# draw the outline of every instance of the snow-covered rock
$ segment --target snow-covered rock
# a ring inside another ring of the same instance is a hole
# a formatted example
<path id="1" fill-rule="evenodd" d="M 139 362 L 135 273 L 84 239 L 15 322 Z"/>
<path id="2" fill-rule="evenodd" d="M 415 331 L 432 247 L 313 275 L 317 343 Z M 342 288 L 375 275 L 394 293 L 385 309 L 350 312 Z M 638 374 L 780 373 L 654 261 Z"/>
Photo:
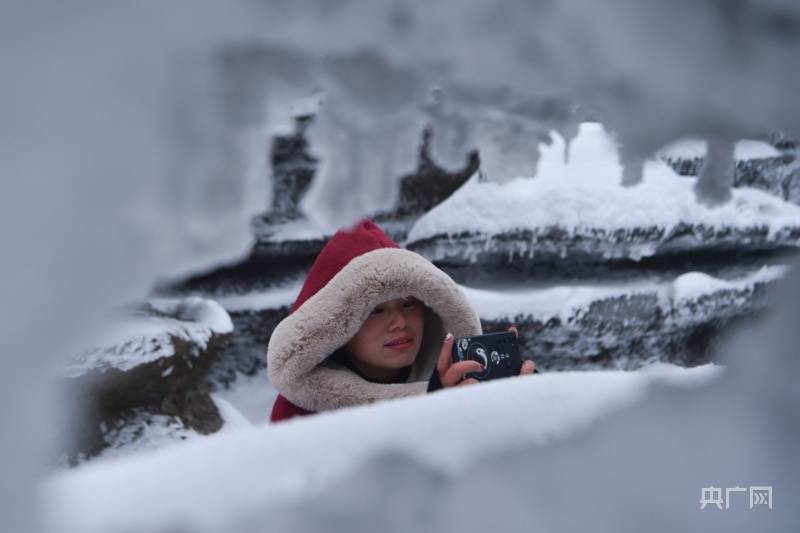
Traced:
<path id="1" fill-rule="evenodd" d="M 99 327 L 100 334 L 87 343 L 91 347 L 78 350 L 62 372 L 62 384 L 86 402 L 85 419 L 77 432 L 73 448 L 67 451 L 67 461 L 97 454 L 107 449 L 116 450 L 130 446 L 149 446 L 152 440 L 182 439 L 193 433 L 207 434 L 218 430 L 223 423 L 208 393 L 206 377 L 210 364 L 224 345 L 233 329 L 233 324 L 227 312 L 215 302 L 197 297 L 180 299 L 154 299 L 140 309 L 118 313 L 108 318 L 108 323 Z"/>
<path id="2" fill-rule="evenodd" d="M 190 297 L 185 299 L 154 299 L 149 302 L 150 312 L 146 309 L 109 316 L 108 323 L 99 326 L 99 334 L 85 343 L 91 347 L 80 349 L 72 356 L 62 372 L 62 377 L 75 378 L 91 372 L 103 373 L 109 370 L 128 371 L 142 365 L 176 356 L 176 341 L 198 347 L 190 354 L 196 357 L 205 349 L 213 336 L 233 332 L 233 325 L 227 312 L 215 302 L 197 297 Z"/>
<path id="3" fill-rule="evenodd" d="M 520 334 L 520 344 L 525 355 L 534 359 L 541 369 L 588 369 L 602 367 L 632 369 L 656 361 L 667 361 L 690 366 L 709 361 L 715 341 L 742 319 L 751 317 L 764 309 L 768 302 L 768 288 L 787 273 L 786 267 L 763 267 L 733 279 L 720 279 L 701 272 L 688 272 L 668 281 L 655 282 L 647 280 L 626 283 L 578 284 L 546 288 L 507 287 L 493 290 L 464 288 L 468 297 L 476 307 L 486 330 L 501 330 L 511 323 L 517 324 Z"/>
<path id="4" fill-rule="evenodd" d="M 796 153 L 792 152 L 792 142 L 777 133 L 774 137 L 774 144 L 754 140 L 742 140 L 735 144 L 735 167 L 733 181 L 733 187 L 747 187 L 761 190 L 795 204 L 800 204 L 800 171 L 796 159 Z M 683 139 L 670 144 L 658 152 L 657 156 L 666 162 L 679 174 L 685 176 L 699 176 L 705 162 L 707 142 L 695 139 Z M 773 144 L 784 147 L 783 151 Z"/>
<path id="5" fill-rule="evenodd" d="M 731 201 L 713 208 L 697 200 L 694 179 L 677 176 L 665 163 L 653 161 L 646 164 L 642 182 L 632 186 L 621 186 L 621 169 L 613 140 L 599 124 L 585 123 L 572 144 L 570 163 L 563 162 L 563 140 L 557 137 L 552 147 L 544 147 L 537 176 L 534 180 L 521 177 L 503 184 L 471 181 L 447 200 L 422 217 L 409 232 L 406 246 L 437 262 L 452 265 L 479 264 L 483 267 L 514 264 L 595 264 L 617 259 L 631 260 L 682 253 L 728 251 L 761 251 L 800 245 L 800 207 L 750 187 L 733 189 Z"/>

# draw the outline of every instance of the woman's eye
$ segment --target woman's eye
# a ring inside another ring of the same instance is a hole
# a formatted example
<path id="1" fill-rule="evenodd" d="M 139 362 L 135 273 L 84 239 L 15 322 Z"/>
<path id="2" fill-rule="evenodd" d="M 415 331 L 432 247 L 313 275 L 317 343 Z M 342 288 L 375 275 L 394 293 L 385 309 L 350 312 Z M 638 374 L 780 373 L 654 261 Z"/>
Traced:
<path id="1" fill-rule="evenodd" d="M 371 313 L 372 315 L 376 315 L 382 313 L 384 309 L 381 307 L 376 307 Z"/>
<path id="2" fill-rule="evenodd" d="M 409 308 L 414 307 L 416 306 L 418 302 L 414 300 L 412 300 L 404 302 L 404 307 Z"/>

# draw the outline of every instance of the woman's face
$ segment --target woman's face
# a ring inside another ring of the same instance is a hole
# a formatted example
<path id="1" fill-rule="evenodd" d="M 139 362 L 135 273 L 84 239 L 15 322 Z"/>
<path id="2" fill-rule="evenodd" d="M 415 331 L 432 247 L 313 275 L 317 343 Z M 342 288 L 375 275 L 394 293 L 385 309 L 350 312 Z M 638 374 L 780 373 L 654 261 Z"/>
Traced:
<path id="1" fill-rule="evenodd" d="M 358 332 L 345 346 L 357 367 L 368 377 L 378 380 L 388 378 L 393 371 L 411 365 L 416 358 L 421 345 L 424 326 L 424 306 L 420 301 L 412 297 L 405 297 L 384 302 L 375 307 Z"/>

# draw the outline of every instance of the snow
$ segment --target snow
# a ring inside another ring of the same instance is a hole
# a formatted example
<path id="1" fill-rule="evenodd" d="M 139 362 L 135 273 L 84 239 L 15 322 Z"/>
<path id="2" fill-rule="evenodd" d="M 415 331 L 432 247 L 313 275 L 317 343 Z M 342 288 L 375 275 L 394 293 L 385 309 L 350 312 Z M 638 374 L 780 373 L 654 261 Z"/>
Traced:
<path id="1" fill-rule="evenodd" d="M 773 282 L 785 276 L 790 268 L 783 266 L 765 266 L 757 271 L 743 278 L 731 280 L 721 280 L 700 272 L 688 272 L 675 279 L 670 288 L 670 297 L 676 302 L 694 299 L 713 292 L 725 290 L 741 290 L 751 288 L 756 284 Z"/>
<path id="2" fill-rule="evenodd" d="M 258 291 L 240 295 L 220 296 L 215 298 L 218 304 L 229 312 L 253 311 L 269 309 L 278 309 L 284 307 L 289 307 L 293 304 L 299 293 L 302 286 L 302 282 L 299 282 L 282 286 L 263 291 Z"/>
<path id="3" fill-rule="evenodd" d="M 223 422 L 223 426 L 221 431 L 229 432 L 233 430 L 252 427 L 255 422 L 246 416 L 235 406 L 219 394 L 212 394 L 211 397 L 218 410 Z M 266 420 L 262 413 L 262 423 Z"/>
<path id="4" fill-rule="evenodd" d="M 777 149 L 765 141 L 743 139 L 736 143 L 735 147 L 734 156 L 735 160 L 741 161 L 779 157 L 783 154 Z"/>
<path id="5" fill-rule="evenodd" d="M 516 230 L 555 227 L 565 228 L 575 236 L 598 230 L 609 232 L 639 228 L 663 228 L 667 234 L 681 223 L 707 226 L 713 228 L 731 227 L 739 229 L 768 228 L 771 235 L 785 227 L 794 227 L 800 224 L 800 207 L 759 190 L 747 188 L 733 189 L 731 201 L 713 208 L 698 201 L 694 189 L 695 179 L 679 176 L 663 161 L 650 161 L 646 163 L 642 182 L 628 187 L 621 186 L 621 166 L 613 148 L 614 140 L 598 123 L 584 123 L 572 145 L 570 163 L 563 162 L 563 140 L 555 133 L 552 146 L 542 146 L 542 156 L 536 178 L 519 177 L 503 184 L 470 180 L 450 197 L 419 219 L 408 233 L 407 243 L 439 235 L 454 235 L 464 232 L 493 235 Z"/>
<path id="6" fill-rule="evenodd" d="M 83 346 L 75 350 L 66 367 L 61 372 L 62 377 L 74 378 L 92 371 L 103 371 L 107 369 L 127 371 L 137 366 L 163 358 L 171 357 L 175 354 L 173 339 L 180 339 L 204 349 L 213 335 L 233 332 L 233 324 L 227 312 L 216 302 L 198 297 L 183 299 L 153 299 L 149 303 L 160 312 L 174 314 L 177 318 L 147 315 L 141 312 L 137 314 L 114 313 L 105 318 L 105 323 L 98 327 L 99 333 L 93 338 L 84 341 Z M 169 368 L 163 372 L 169 373 Z"/>
<path id="7" fill-rule="evenodd" d="M 181 320 L 194 322 L 205 326 L 215 333 L 223 334 L 233 332 L 233 324 L 229 315 L 216 301 L 195 296 L 180 299 L 155 298 L 147 301 L 152 307 L 163 313 Z"/>
<path id="8" fill-rule="evenodd" d="M 262 371 L 252 376 L 240 376 L 226 389 L 219 391 L 212 396 L 219 407 L 220 401 L 224 402 L 253 425 L 263 425 L 268 421 L 272 406 L 278 393 L 268 378 L 266 371 Z M 223 419 L 228 423 L 226 415 L 222 413 Z"/>
<path id="9" fill-rule="evenodd" d="M 755 284 L 773 282 L 786 275 L 788 268 L 783 266 L 764 266 L 758 270 L 741 277 L 729 280 L 718 279 L 701 272 L 690 272 L 680 275 L 672 281 L 657 283 L 647 281 L 610 285 L 583 285 L 579 283 L 546 288 L 479 289 L 462 286 L 462 290 L 483 319 L 497 321 L 510 320 L 518 316 L 530 317 L 543 322 L 557 316 L 564 324 L 581 310 L 588 309 L 593 302 L 604 299 L 636 294 L 657 294 L 661 303 L 667 308 L 679 306 L 684 301 L 722 290 L 744 290 L 752 288 Z"/>
<path id="10" fill-rule="evenodd" d="M 140 411 L 131 418 L 121 421 L 119 427 L 103 427 L 102 431 L 107 447 L 96 457 L 90 461 L 104 463 L 109 460 L 117 458 L 150 453 L 179 443 L 202 437 L 199 433 L 183 424 L 178 418 L 170 416 L 150 413 Z"/>
<path id="11" fill-rule="evenodd" d="M 399 450 L 453 474 L 471 469 L 480 456 L 512 446 L 542 446 L 565 439 L 644 397 L 652 384 L 663 383 L 685 387 L 702 387 L 718 378 L 721 368 L 711 366 L 687 369 L 662 364 L 643 371 L 545 374 L 508 379 L 434 394 L 337 411 L 275 425 L 252 428 L 241 422 L 237 429 L 175 445 L 145 454 L 125 456 L 113 461 L 87 463 L 74 470 L 53 475 L 42 489 L 45 531 L 90 533 L 112 531 L 229 531 L 253 516 L 261 517 L 263 526 L 269 524 L 270 511 L 324 490 L 378 452 Z"/>
<path id="12" fill-rule="evenodd" d="M 684 138 L 673 142 L 667 145 L 658 151 L 656 155 L 662 158 L 673 160 L 695 159 L 704 158 L 707 152 L 708 142 L 701 139 Z M 783 153 L 767 142 L 756 140 L 744 139 L 737 142 L 734 149 L 734 159 L 737 161 L 745 161 L 780 157 Z"/>
<path id="13" fill-rule="evenodd" d="M 281 242 L 292 241 L 321 240 L 326 239 L 333 235 L 338 228 L 333 225 L 309 219 L 303 219 L 284 223 L 271 225 L 265 224 L 259 227 L 259 231 L 267 232 L 268 234 L 261 237 L 264 242 Z"/>

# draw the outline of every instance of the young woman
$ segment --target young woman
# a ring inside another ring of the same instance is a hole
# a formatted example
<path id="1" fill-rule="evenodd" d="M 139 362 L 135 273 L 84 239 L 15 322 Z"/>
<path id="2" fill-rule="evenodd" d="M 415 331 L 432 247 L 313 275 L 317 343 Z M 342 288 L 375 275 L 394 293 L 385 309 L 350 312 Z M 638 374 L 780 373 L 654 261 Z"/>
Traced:
<path id="1" fill-rule="evenodd" d="M 454 337 L 481 334 L 481 326 L 476 312 L 453 280 L 420 255 L 401 248 L 370 220 L 364 220 L 354 227 L 337 232 L 317 257 L 289 314 L 274 330 L 268 346 L 268 374 L 279 393 L 272 410 L 271 421 L 284 420 L 296 416 L 424 393 L 438 388 L 475 383 L 472 379 L 462 380 L 465 373 L 480 371 L 480 364 L 474 361 L 451 363 L 450 356 Z M 534 372 L 533 361 L 525 361 L 521 374 Z"/>

